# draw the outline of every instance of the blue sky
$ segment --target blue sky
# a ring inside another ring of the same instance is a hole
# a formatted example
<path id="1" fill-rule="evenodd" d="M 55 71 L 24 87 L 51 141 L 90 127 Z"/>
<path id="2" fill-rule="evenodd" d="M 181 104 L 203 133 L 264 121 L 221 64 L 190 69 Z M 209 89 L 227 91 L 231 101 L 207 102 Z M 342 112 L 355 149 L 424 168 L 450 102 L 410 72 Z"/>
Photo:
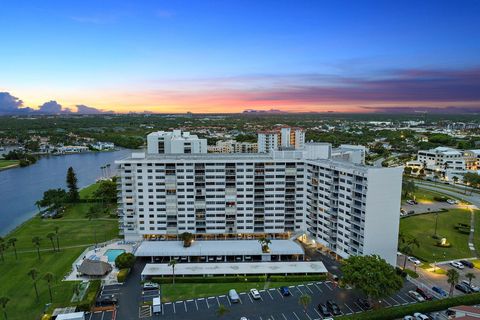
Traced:
<path id="1" fill-rule="evenodd" d="M 349 109 L 363 105 L 398 105 L 398 100 L 382 96 L 380 100 L 373 99 L 346 102 L 345 92 L 327 100 L 261 99 L 266 94 L 301 87 L 340 88 L 351 85 L 351 80 L 366 82 L 402 77 L 405 72 L 427 71 L 430 76 L 437 71 L 467 74 L 474 82 L 465 84 L 475 91 L 479 83 L 480 31 L 480 1 L 105 1 L 0 1 L 0 33 L 3 43 L 0 47 L 0 90 L 23 100 L 24 105 L 35 108 L 43 102 L 57 100 L 66 107 L 82 104 L 122 111 L 217 111 L 222 108 L 275 107 L 291 110 L 320 110 L 326 105 Z M 434 98 L 427 102 L 413 95 L 412 100 L 402 99 L 402 105 L 429 104 L 433 107 L 447 104 L 478 105 L 478 96 L 469 97 L 452 92 L 452 99 Z M 315 75 L 315 82 L 311 82 L 311 75 Z"/>

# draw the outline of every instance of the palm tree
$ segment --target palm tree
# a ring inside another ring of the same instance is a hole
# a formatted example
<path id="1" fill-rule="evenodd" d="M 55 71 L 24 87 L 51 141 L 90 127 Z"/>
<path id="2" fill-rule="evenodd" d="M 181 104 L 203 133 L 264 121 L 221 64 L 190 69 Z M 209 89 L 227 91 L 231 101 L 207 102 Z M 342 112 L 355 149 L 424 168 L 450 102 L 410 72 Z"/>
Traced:
<path id="1" fill-rule="evenodd" d="M 419 248 L 420 244 L 418 240 L 415 238 L 406 238 L 403 234 L 400 239 L 401 244 L 400 249 L 400 250 L 404 255 L 404 259 L 403 270 L 405 270 L 408 256 L 413 254 L 413 250 L 415 246 L 416 247 Z"/>
<path id="2" fill-rule="evenodd" d="M 310 295 L 306 294 L 302 294 L 299 298 L 298 303 L 303 306 L 304 310 L 304 312 L 306 312 L 309 304 L 311 303 L 312 299 L 312 297 Z"/>
<path id="3" fill-rule="evenodd" d="M 175 285 L 175 265 L 177 264 L 177 260 L 173 259 L 169 261 L 168 266 L 171 266 L 172 268 L 172 274 L 173 278 L 172 279 L 173 285 Z"/>
<path id="4" fill-rule="evenodd" d="M 470 272 L 468 273 L 466 273 L 465 276 L 469 281 L 469 285 L 471 285 L 472 280 L 476 278 L 475 274 L 474 274 Z"/>
<path id="5" fill-rule="evenodd" d="M 8 319 L 6 310 L 6 306 L 10 300 L 8 297 L 3 296 L 1 297 L 0 298 L 0 305 L 2 308 L 5 320 L 7 320 Z"/>
<path id="6" fill-rule="evenodd" d="M 452 179 L 454 183 L 454 184 L 458 183 L 459 178 L 456 176 L 455 175 Z"/>
<path id="7" fill-rule="evenodd" d="M 90 207 L 86 214 L 86 218 L 87 217 L 89 221 L 94 220 L 98 218 L 100 214 L 95 206 L 91 206 L 93 207 Z M 96 224 L 94 224 L 94 237 L 95 245 L 97 245 L 97 240 L 96 233 L 97 229 L 96 228 Z"/>
<path id="8" fill-rule="evenodd" d="M 12 246 L 13 248 L 16 260 L 18 260 L 17 252 L 16 247 L 17 238 L 13 237 L 8 239 L 8 244 Z"/>
<path id="9" fill-rule="evenodd" d="M 40 252 L 39 247 L 40 249 L 40 244 L 41 240 L 40 237 L 36 236 L 35 235 L 32 239 L 32 243 L 33 243 L 37 250 L 38 259 L 40 260 L 41 259 Z"/>
<path id="10" fill-rule="evenodd" d="M 450 285 L 449 297 L 450 296 L 452 296 L 455 285 L 458 284 L 459 280 L 459 272 L 454 269 L 449 269 L 447 272 L 447 283 L 451 284 Z"/>
<path id="11" fill-rule="evenodd" d="M 50 298 L 50 302 L 54 301 L 53 300 L 51 288 L 51 283 L 54 279 L 54 275 L 51 273 L 49 272 L 45 274 L 43 278 L 46 282 L 47 281 L 49 292 Z"/>
<path id="12" fill-rule="evenodd" d="M 271 241 L 268 239 L 264 237 L 263 237 L 258 240 L 258 242 L 261 244 L 262 250 L 265 254 L 266 253 L 270 252 L 269 244 L 271 244 Z"/>
<path id="13" fill-rule="evenodd" d="M 6 243 L 5 244 L 5 240 L 1 237 L 0 238 L 0 258 L 3 263 L 4 259 L 4 251 L 6 251 L 7 247 L 8 247 Z"/>
<path id="14" fill-rule="evenodd" d="M 216 315 L 217 313 L 218 317 L 222 317 L 223 316 L 230 311 L 224 304 L 220 304 L 217 310 L 216 311 Z"/>
<path id="15" fill-rule="evenodd" d="M 30 276 L 33 281 L 33 285 L 35 290 L 37 300 L 39 299 L 38 290 L 36 285 L 36 281 L 39 273 L 37 269 L 33 268 L 32 269 L 31 268 L 27 274 L 29 276 Z"/>
<path id="16" fill-rule="evenodd" d="M 59 231 L 59 227 L 57 226 L 54 227 L 56 237 L 57 249 L 59 252 L 60 250 L 59 241 L 59 237 L 58 233 Z"/>
<path id="17" fill-rule="evenodd" d="M 54 253 L 56 250 L 54 239 L 55 237 L 55 233 L 51 232 L 47 234 L 47 237 L 51 242 Z"/>

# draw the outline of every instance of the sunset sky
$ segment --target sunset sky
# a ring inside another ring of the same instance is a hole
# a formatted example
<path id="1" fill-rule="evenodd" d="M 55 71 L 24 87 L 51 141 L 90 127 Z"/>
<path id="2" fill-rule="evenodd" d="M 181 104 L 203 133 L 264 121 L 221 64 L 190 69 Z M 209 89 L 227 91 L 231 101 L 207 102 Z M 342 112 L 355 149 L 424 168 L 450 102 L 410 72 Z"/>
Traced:
<path id="1" fill-rule="evenodd" d="M 0 95 L 0 113 L 27 107 L 35 109 L 49 101 L 75 111 L 77 105 L 120 112 L 237 112 L 247 109 L 278 109 L 288 111 L 313 111 L 366 112 L 402 107 L 455 107 L 480 108 L 480 1 L 298 1 L 246 1 L 129 1 L 125 0 L 69 1 L 18 1 L 0 1 Z"/>

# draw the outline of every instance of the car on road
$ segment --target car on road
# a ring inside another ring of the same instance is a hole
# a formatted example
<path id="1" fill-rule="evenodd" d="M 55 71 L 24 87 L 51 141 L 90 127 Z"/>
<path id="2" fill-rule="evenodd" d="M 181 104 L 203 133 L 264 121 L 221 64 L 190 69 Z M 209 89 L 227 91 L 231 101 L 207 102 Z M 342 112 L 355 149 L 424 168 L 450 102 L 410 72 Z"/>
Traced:
<path id="1" fill-rule="evenodd" d="M 327 306 L 325 305 L 327 304 L 318 304 L 318 306 L 317 307 L 322 317 L 332 316 L 331 315 L 331 314 Z"/>
<path id="2" fill-rule="evenodd" d="M 360 298 L 355 302 L 364 310 L 370 310 L 372 309 L 372 305 L 370 303 L 367 299 Z"/>
<path id="3" fill-rule="evenodd" d="M 417 287 L 416 290 L 416 292 L 420 294 L 425 300 L 432 300 L 433 298 L 429 292 L 427 290 Z"/>
<path id="4" fill-rule="evenodd" d="M 414 313 L 414 315 L 413 315 L 416 320 L 427 320 L 431 319 L 426 315 L 421 313 L 416 312 L 418 313 Z"/>
<path id="5" fill-rule="evenodd" d="M 480 287 L 477 286 L 470 283 L 470 281 L 466 280 L 462 280 L 461 283 L 462 283 L 469 287 L 469 289 L 473 292 L 480 292 Z"/>
<path id="6" fill-rule="evenodd" d="M 412 297 L 412 298 L 419 302 L 424 302 L 425 300 L 418 292 L 411 290 L 407 293 Z"/>
<path id="7" fill-rule="evenodd" d="M 455 289 L 456 289 L 466 294 L 472 293 L 472 292 L 468 286 L 462 283 L 460 283 L 455 285 Z"/>
<path id="8" fill-rule="evenodd" d="M 337 303 L 332 300 L 327 300 L 326 305 L 329 310 L 334 316 L 339 315 L 342 313 Z"/>
<path id="9" fill-rule="evenodd" d="M 439 287 L 435 286 L 432 287 L 432 291 L 433 291 L 444 297 L 447 297 L 448 295 L 448 293 L 446 291 Z"/>
<path id="10" fill-rule="evenodd" d="M 151 282 L 147 282 L 142 285 L 143 290 L 155 290 L 159 289 L 159 285 L 156 283 Z"/>
<path id="11" fill-rule="evenodd" d="M 471 261 L 465 260 L 460 260 L 459 262 L 465 266 L 469 268 L 473 268 L 474 266 L 474 265 Z"/>
<path id="12" fill-rule="evenodd" d="M 291 295 L 291 294 L 288 287 L 284 286 L 283 286 L 281 287 L 280 288 L 280 292 L 283 296 L 287 296 Z"/>
<path id="13" fill-rule="evenodd" d="M 252 298 L 258 300 L 256 299 L 261 299 L 261 297 L 259 291 L 256 289 L 254 288 L 250 290 L 250 295 L 251 293 Z"/>
<path id="14" fill-rule="evenodd" d="M 410 256 L 409 255 L 408 260 L 416 265 L 420 265 L 421 263 L 422 262 L 418 259 L 412 256 Z"/>
<path id="15" fill-rule="evenodd" d="M 448 199 L 446 202 L 452 205 L 457 204 L 458 204 L 458 201 L 453 199 Z"/>
<path id="16" fill-rule="evenodd" d="M 451 266 L 456 268 L 459 269 L 464 269 L 464 265 L 461 263 L 457 261 L 451 261 L 450 264 Z"/>
<path id="17" fill-rule="evenodd" d="M 236 303 L 240 302 L 240 298 L 238 294 L 235 289 L 231 289 L 230 291 L 229 289 L 228 296 L 229 298 L 232 303 Z"/>
<path id="18" fill-rule="evenodd" d="M 407 200 L 406 203 L 410 205 L 414 205 L 418 204 L 418 202 L 414 200 Z"/>

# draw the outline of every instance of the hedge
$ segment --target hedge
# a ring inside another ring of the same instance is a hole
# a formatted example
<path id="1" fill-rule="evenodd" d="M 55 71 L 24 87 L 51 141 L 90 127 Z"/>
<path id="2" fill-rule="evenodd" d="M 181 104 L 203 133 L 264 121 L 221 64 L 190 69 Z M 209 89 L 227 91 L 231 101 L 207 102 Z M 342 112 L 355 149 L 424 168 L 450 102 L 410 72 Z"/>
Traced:
<path id="1" fill-rule="evenodd" d="M 193 276 L 187 277 L 175 277 L 175 283 L 225 283 L 248 282 L 263 282 L 267 280 L 265 276 L 217 276 L 213 277 Z M 269 282 L 298 282 L 302 281 L 306 282 L 311 281 L 322 281 L 326 280 L 326 275 L 322 274 L 320 275 L 301 275 L 281 276 L 275 275 L 268 278 Z M 172 277 L 153 277 L 151 280 L 156 283 L 167 284 L 172 283 Z"/>
<path id="2" fill-rule="evenodd" d="M 125 282 L 126 279 L 130 271 L 130 269 L 128 268 L 124 268 L 119 271 L 117 275 L 117 281 L 122 283 Z"/>
<path id="3" fill-rule="evenodd" d="M 342 316 L 338 318 L 345 320 L 349 319 L 362 320 L 390 320 L 401 318 L 406 315 L 411 315 L 416 312 L 424 313 L 445 310 L 451 307 L 462 305 L 474 305 L 480 303 L 480 293 L 476 293 L 474 294 L 464 295 L 440 300 L 436 300 L 402 306 L 387 308 L 359 313 L 346 316 Z"/>
<path id="4" fill-rule="evenodd" d="M 101 280 L 92 280 L 85 295 L 83 300 L 78 303 L 77 308 L 80 311 L 90 311 L 94 304 L 101 287 Z"/>

